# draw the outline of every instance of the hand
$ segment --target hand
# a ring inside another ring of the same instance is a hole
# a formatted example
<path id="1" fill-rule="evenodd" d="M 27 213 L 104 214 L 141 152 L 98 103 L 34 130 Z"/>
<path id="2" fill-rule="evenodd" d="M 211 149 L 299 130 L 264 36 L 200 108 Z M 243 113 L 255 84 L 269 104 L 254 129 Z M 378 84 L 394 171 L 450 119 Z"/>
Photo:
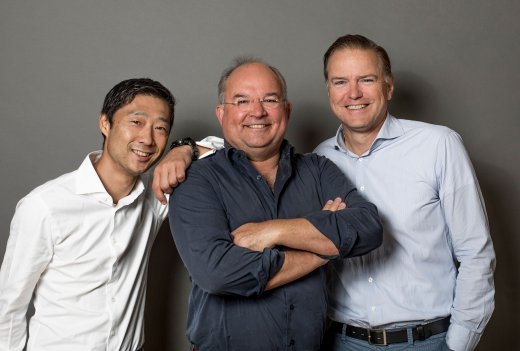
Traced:
<path id="1" fill-rule="evenodd" d="M 186 176 L 186 169 L 190 166 L 192 157 L 192 151 L 190 145 L 183 145 L 185 146 L 180 146 L 173 149 L 167 154 L 164 157 L 156 167 L 153 174 L 152 189 L 156 197 L 162 204 L 168 203 L 164 194 L 171 194 L 174 188 L 184 181 Z"/>
<path id="2" fill-rule="evenodd" d="M 346 208 L 347 206 L 345 202 L 343 202 L 341 198 L 337 197 L 336 199 L 332 200 L 328 200 L 324 206 L 322 210 L 327 210 L 335 212 L 336 211 L 341 210 Z"/>
<path id="3" fill-rule="evenodd" d="M 275 242 L 274 239 L 276 234 L 274 226 L 270 225 L 272 221 L 264 221 L 266 222 L 252 223 L 247 223 L 234 230 L 231 234 L 233 238 L 233 243 L 238 246 L 250 249 L 251 250 L 261 252 L 266 248 L 271 248 L 275 246 Z"/>

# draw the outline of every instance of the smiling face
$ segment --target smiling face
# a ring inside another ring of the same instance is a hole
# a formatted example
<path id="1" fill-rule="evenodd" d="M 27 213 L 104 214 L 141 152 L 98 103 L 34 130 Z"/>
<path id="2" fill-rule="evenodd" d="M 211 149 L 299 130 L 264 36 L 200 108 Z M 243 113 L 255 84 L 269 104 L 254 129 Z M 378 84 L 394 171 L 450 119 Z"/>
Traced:
<path id="1" fill-rule="evenodd" d="M 100 172 L 104 172 L 111 177 L 116 178 L 120 177 L 135 178 L 149 169 L 161 156 L 166 146 L 170 129 L 170 109 L 164 100 L 156 97 L 145 95 L 136 95 L 132 101 L 115 112 L 111 124 L 103 113 L 100 117 L 99 126 L 105 138 L 102 156 L 98 163 Z"/>
<path id="2" fill-rule="evenodd" d="M 330 106 L 333 112 L 342 123 L 346 139 L 360 133 L 375 138 L 386 117 L 388 102 L 392 98 L 393 88 L 393 81 L 391 77 L 385 77 L 381 64 L 376 53 L 371 50 L 345 48 L 335 51 L 330 57 L 328 65 L 328 72 L 327 87 Z"/>
<path id="3" fill-rule="evenodd" d="M 244 151 L 250 160 L 262 161 L 277 155 L 285 134 L 291 109 L 290 103 L 284 100 L 281 84 L 277 77 L 271 69 L 262 63 L 247 63 L 235 69 L 228 78 L 225 86 L 224 99 L 225 103 L 216 106 L 216 115 L 221 125 L 225 139 L 234 147 Z M 262 104 L 260 100 L 277 100 L 281 102 L 275 107 L 270 107 L 266 104 Z M 247 108 L 242 108 L 235 103 L 246 100 L 251 102 Z"/>

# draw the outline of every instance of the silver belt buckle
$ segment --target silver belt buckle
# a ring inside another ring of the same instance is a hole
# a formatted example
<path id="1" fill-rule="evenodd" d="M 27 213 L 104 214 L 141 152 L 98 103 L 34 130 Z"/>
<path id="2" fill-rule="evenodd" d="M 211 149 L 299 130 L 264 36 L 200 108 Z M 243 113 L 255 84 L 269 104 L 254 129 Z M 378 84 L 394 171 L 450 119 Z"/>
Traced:
<path id="1" fill-rule="evenodd" d="M 368 343 L 371 345 L 378 345 L 387 346 L 387 340 L 386 329 L 371 329 L 367 328 Z M 383 336 L 383 340 L 381 344 L 381 342 L 376 340 L 372 341 L 372 337 L 371 333 L 373 332 L 382 333 Z"/>

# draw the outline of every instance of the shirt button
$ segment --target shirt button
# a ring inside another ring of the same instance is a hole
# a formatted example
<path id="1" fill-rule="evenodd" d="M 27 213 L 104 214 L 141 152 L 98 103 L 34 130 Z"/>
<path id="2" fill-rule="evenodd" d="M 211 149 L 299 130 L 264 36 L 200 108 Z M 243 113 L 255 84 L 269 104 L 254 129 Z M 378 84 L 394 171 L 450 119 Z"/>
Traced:
<path id="1" fill-rule="evenodd" d="M 113 296 L 111 299 L 112 302 L 115 302 L 116 300 L 115 296 L 114 298 Z"/>
<path id="2" fill-rule="evenodd" d="M 256 179 L 260 181 L 261 179 L 262 181 L 262 176 L 261 175 L 257 175 Z"/>
<path id="3" fill-rule="evenodd" d="M 371 277 L 369 277 L 368 280 L 369 283 L 372 283 L 373 282 L 373 278 Z"/>
<path id="4" fill-rule="evenodd" d="M 113 329 L 110 333 L 110 336 L 114 336 L 115 335 L 115 331 Z"/>
<path id="5" fill-rule="evenodd" d="M 295 343 L 294 339 L 291 339 L 289 343 L 290 346 L 293 346 Z"/>
<path id="6" fill-rule="evenodd" d="M 295 307 L 292 303 L 290 306 L 290 310 L 294 310 Z"/>
<path id="7" fill-rule="evenodd" d="M 375 305 L 374 307 L 373 305 L 371 308 L 371 311 L 375 311 L 376 309 Z"/>
<path id="8" fill-rule="evenodd" d="M 364 186 L 360 186 L 359 190 L 360 188 L 360 191 L 364 191 L 365 189 L 365 187 Z"/>
<path id="9" fill-rule="evenodd" d="M 363 158 L 358 158 L 358 161 L 361 162 L 363 161 Z"/>

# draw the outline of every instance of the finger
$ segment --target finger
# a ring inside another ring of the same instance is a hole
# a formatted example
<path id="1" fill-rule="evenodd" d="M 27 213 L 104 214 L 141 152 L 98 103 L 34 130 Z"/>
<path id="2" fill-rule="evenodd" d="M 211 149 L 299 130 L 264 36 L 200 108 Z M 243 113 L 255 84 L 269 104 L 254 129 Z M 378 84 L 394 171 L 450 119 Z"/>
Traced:
<path id="1" fill-rule="evenodd" d="M 341 200 L 342 199 L 338 197 L 333 200 L 331 205 L 329 206 L 329 210 L 332 211 L 336 211 L 343 208 L 340 207 L 342 206 L 340 205 L 344 202 Z"/>
<path id="2" fill-rule="evenodd" d="M 160 179 L 160 177 L 156 176 L 154 170 L 154 174 L 152 184 L 152 190 L 156 198 L 164 205 L 167 203 L 166 198 L 161 188 Z"/>
<path id="3" fill-rule="evenodd" d="M 177 186 L 185 180 L 186 176 L 186 172 L 187 165 L 183 163 L 179 163 L 181 164 L 176 164 L 174 168 L 173 167 L 173 171 L 168 174 L 169 185 L 173 188 Z"/>
<path id="4" fill-rule="evenodd" d="M 321 209 L 324 210 L 330 210 L 331 206 L 332 206 L 333 202 L 332 200 L 328 200 L 325 204 L 323 208 Z"/>
<path id="5" fill-rule="evenodd" d="M 341 203 L 341 199 L 339 198 L 335 198 L 331 206 L 331 211 L 337 211 L 339 206 Z"/>

